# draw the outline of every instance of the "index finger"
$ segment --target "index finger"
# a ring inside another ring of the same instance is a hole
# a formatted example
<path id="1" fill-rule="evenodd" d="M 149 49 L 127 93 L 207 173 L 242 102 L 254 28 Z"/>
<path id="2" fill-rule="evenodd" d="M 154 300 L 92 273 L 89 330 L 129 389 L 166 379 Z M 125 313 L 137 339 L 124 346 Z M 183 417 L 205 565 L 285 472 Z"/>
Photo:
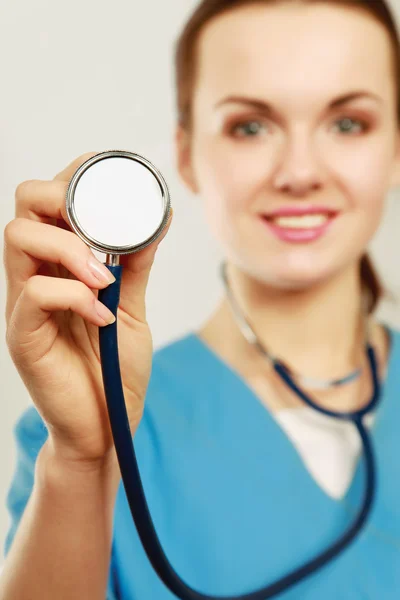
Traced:
<path id="1" fill-rule="evenodd" d="M 94 156 L 100 153 L 99 151 L 95 152 L 91 152 L 85 153 L 72 161 L 68 166 L 58 173 L 54 178 L 54 180 L 59 180 L 69 182 L 72 178 L 77 169 L 85 162 Z"/>
<path id="2" fill-rule="evenodd" d="M 65 196 L 69 183 L 77 169 L 97 152 L 86 153 L 75 159 L 64 169 L 57 174 L 52 180 L 44 180 L 34 179 L 21 182 L 16 188 L 15 197 L 15 218 L 21 217 L 56 225 L 66 229 L 70 230 L 65 204 Z"/>

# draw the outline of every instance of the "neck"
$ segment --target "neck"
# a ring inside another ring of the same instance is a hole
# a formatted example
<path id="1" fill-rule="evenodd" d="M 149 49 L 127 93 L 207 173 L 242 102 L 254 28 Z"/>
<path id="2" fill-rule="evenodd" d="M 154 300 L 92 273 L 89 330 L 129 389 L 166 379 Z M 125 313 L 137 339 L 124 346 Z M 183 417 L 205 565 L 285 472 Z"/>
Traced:
<path id="1" fill-rule="evenodd" d="M 228 281 L 237 304 L 259 339 L 271 353 L 279 357 L 295 370 L 305 375 L 326 378 L 341 376 L 358 367 L 363 360 L 364 352 L 364 322 L 362 310 L 362 290 L 358 262 L 329 280 L 306 290 L 297 291 L 280 290 L 266 285 L 238 269 L 235 265 L 228 263 L 227 268 Z M 252 351 L 241 333 L 226 297 L 223 301 L 214 318 L 214 327 L 219 328 L 219 334 L 240 354 Z"/>

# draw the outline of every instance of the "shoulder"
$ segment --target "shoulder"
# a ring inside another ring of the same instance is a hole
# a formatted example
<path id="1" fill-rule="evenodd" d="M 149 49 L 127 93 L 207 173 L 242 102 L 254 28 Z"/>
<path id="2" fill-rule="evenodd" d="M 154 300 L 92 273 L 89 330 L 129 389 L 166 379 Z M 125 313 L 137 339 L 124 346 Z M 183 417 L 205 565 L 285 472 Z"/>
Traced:
<path id="1" fill-rule="evenodd" d="M 400 328 L 394 325 L 389 324 L 381 321 L 381 324 L 385 329 L 388 336 L 388 340 L 387 351 L 386 355 L 389 365 L 394 362 L 397 363 L 400 359 Z"/>
<path id="2" fill-rule="evenodd" d="M 182 389 L 192 389 L 195 379 L 199 377 L 204 368 L 204 356 L 201 352 L 195 334 L 191 332 L 172 340 L 158 347 L 153 354 L 151 375 L 149 385 L 149 393 L 156 391 L 168 391 Z"/>
<path id="3" fill-rule="evenodd" d="M 392 343 L 395 342 L 398 344 L 400 339 L 400 327 L 386 323 L 387 322 L 381 322 L 382 326 L 384 326 L 388 332 L 390 336 Z"/>
<path id="4" fill-rule="evenodd" d="M 168 452 L 172 438 L 174 448 L 181 447 L 208 429 L 215 415 L 219 403 L 215 400 L 222 394 L 218 370 L 194 333 L 188 333 L 157 348 L 153 353 L 152 370 L 146 394 L 143 416 L 139 427 L 135 435 L 136 446 L 146 448 L 142 455 L 150 456 L 151 452 L 150 447 L 157 447 L 157 452 Z"/>
<path id="5" fill-rule="evenodd" d="M 197 366 L 193 359 L 193 352 L 196 346 L 196 337 L 193 332 L 189 332 L 170 341 L 159 346 L 153 353 L 153 368 L 158 372 L 164 372 L 165 375 L 168 371 L 173 376 L 182 373 L 182 367 L 191 371 Z"/>
<path id="6" fill-rule="evenodd" d="M 385 351 L 385 364 L 386 366 L 384 380 L 384 387 L 391 393 L 398 393 L 400 386 L 400 327 L 383 322 L 380 324 L 385 328 L 388 335 L 388 342 Z"/>

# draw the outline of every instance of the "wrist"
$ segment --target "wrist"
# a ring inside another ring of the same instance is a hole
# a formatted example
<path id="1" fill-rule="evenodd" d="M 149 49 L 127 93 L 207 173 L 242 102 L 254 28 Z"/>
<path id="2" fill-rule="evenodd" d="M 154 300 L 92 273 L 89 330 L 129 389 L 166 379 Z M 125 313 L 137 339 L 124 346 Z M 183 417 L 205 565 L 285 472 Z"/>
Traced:
<path id="1" fill-rule="evenodd" d="M 61 484 L 66 487 L 69 485 L 77 485 L 85 487 L 98 484 L 111 493 L 116 494 L 121 479 L 120 468 L 114 447 L 105 458 L 93 460 L 73 459 L 54 444 L 50 435 L 39 452 L 36 463 L 36 472 L 35 474 L 39 481 L 51 481 L 57 484 Z"/>

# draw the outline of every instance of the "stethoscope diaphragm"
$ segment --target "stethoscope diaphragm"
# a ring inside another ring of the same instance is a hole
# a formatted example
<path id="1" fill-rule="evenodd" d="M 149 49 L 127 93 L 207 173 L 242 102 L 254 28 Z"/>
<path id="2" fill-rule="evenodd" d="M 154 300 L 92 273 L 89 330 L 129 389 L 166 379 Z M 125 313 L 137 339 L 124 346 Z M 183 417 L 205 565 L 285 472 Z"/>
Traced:
<path id="1" fill-rule="evenodd" d="M 81 239 L 92 248 L 108 255 L 118 255 L 136 252 L 150 244 L 161 234 L 167 223 L 170 211 L 170 196 L 166 182 L 159 170 L 148 160 L 142 156 L 128 151 L 118 150 L 110 150 L 96 154 L 81 165 L 70 180 L 66 195 L 66 210 L 70 226 Z"/>

